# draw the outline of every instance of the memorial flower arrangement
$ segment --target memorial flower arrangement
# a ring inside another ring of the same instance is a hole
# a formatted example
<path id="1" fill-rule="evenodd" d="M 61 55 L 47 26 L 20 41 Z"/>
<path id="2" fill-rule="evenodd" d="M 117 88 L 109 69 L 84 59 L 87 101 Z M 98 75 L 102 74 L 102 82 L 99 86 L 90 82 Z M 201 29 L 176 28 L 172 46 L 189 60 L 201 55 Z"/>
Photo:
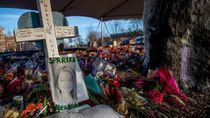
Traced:
<path id="1" fill-rule="evenodd" d="M 118 112 L 125 116 L 130 117 L 138 117 L 143 115 L 146 117 L 151 117 L 159 115 L 161 117 L 166 116 L 170 116 L 171 113 L 178 110 L 185 109 L 186 107 L 185 101 L 187 101 L 188 97 L 182 93 L 176 85 L 176 81 L 172 81 L 172 83 L 167 83 L 167 81 L 161 81 L 158 74 L 159 70 L 154 73 L 154 77 L 149 79 L 147 78 L 138 78 L 137 80 L 133 79 L 122 79 L 124 78 L 119 79 L 119 76 L 112 78 L 109 76 L 100 76 L 100 81 L 102 81 L 100 85 L 103 91 L 102 97 L 95 97 L 93 101 L 97 100 L 98 103 L 103 104 L 107 104 L 114 107 L 117 112 Z M 130 77 L 137 78 L 136 76 L 131 74 L 132 73 L 126 74 L 130 76 Z M 131 85 L 135 85 L 132 87 L 124 83 L 131 83 Z M 177 106 L 175 107 L 169 106 L 173 104 Z M 164 112 L 164 110 L 166 111 L 168 112 Z M 133 82 L 128 82 L 131 81 Z"/>
<path id="2" fill-rule="evenodd" d="M 143 54 L 135 56 L 129 55 L 125 55 L 124 58 L 119 56 L 119 60 L 123 59 L 117 65 L 117 71 L 116 75 L 111 75 L 105 71 L 99 72 L 101 74 L 96 74 L 96 78 L 99 85 L 102 91 L 102 94 L 98 95 L 91 93 L 91 100 L 95 103 L 102 104 L 106 104 L 113 107 L 118 112 L 127 117 L 138 117 L 140 116 L 153 117 L 157 116 L 162 117 L 169 116 L 176 111 L 187 108 L 186 107 L 185 101 L 188 101 L 188 97 L 182 93 L 177 84 L 172 74 L 168 68 L 164 66 L 158 69 L 153 71 L 146 77 L 141 75 L 136 68 L 139 68 L 141 65 L 142 58 Z M 101 58 L 109 62 L 113 62 L 112 58 L 102 53 L 105 56 L 101 56 Z M 95 72 L 91 74 L 93 75 L 98 72 L 92 70 L 88 70 L 88 73 Z M 95 60 L 95 58 L 89 57 L 89 59 Z M 137 67 L 137 60 L 140 62 Z M 177 107 L 171 107 L 172 104 Z M 84 65 L 88 62 L 83 62 Z M 101 49 L 99 52 L 103 52 Z M 82 70 L 85 71 L 87 70 Z"/>
<path id="3" fill-rule="evenodd" d="M 27 118 L 31 116 L 31 117 L 35 115 L 33 114 L 37 114 L 35 113 L 37 112 L 43 108 L 43 104 L 41 103 L 33 104 L 35 103 L 31 103 L 27 104 L 27 105 L 25 109 L 21 111 L 21 115 L 19 115 L 23 118 Z"/>
<path id="4" fill-rule="evenodd" d="M 78 52 L 78 59 L 80 66 L 83 71 L 85 78 L 86 85 L 88 89 L 90 99 L 82 103 L 92 106 L 99 104 L 105 104 L 112 107 L 119 113 L 127 117 L 138 117 L 142 116 L 149 117 L 170 117 L 172 113 L 177 113 L 187 107 L 186 102 L 189 98 L 179 89 L 175 79 L 172 74 L 168 67 L 161 67 L 153 71 L 146 76 L 144 76 L 139 72 L 143 69 L 142 65 L 144 57 L 141 53 L 132 52 L 130 55 L 129 48 L 118 48 L 120 49 L 108 48 L 105 53 L 103 48 L 98 48 L 100 49 L 89 50 L 89 52 Z M 5 114 L 13 110 L 14 115 L 24 117 L 32 117 L 37 116 L 43 108 L 45 112 L 41 112 L 47 115 L 55 113 L 55 109 L 53 105 L 48 83 L 48 73 L 46 72 L 46 68 L 39 70 L 37 66 L 35 62 L 34 63 L 36 66 L 31 66 L 34 68 L 24 68 L 25 62 L 22 66 L 20 63 L 18 67 L 12 71 L 8 68 L 1 68 L 0 71 L 2 81 L 7 82 L 6 86 L 1 87 L 12 92 L 18 93 L 22 92 L 24 99 L 23 109 L 14 110 L 11 106 L 5 112 Z M 110 66 L 105 66 L 102 70 L 98 71 L 94 67 L 93 63 L 99 59 L 106 61 L 106 65 L 112 65 Z M 1 93 L 2 97 L 9 96 L 3 89 Z M 32 74 L 36 72 L 40 74 Z M 19 91 L 12 91 L 17 90 Z"/>

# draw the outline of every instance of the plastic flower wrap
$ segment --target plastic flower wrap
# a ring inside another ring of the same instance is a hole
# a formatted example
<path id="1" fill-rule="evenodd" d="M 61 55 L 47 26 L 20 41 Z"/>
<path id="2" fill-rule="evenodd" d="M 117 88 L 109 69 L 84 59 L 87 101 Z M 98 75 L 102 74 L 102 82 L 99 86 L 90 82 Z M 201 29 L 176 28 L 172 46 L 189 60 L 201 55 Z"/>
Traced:
<path id="1" fill-rule="evenodd" d="M 84 80 L 85 80 L 85 83 L 88 89 L 89 90 L 94 93 L 97 94 L 101 94 L 102 92 L 100 87 L 99 86 L 97 81 L 95 77 L 90 74 L 87 76 L 86 76 Z"/>
<path id="2" fill-rule="evenodd" d="M 189 99 L 188 98 L 185 94 L 182 93 L 178 87 L 178 86 L 173 76 L 169 70 L 168 68 L 159 68 L 157 72 L 157 77 L 158 75 L 160 79 L 160 83 L 165 83 L 165 86 L 162 88 L 165 90 L 162 90 L 171 94 L 176 95 L 180 97 L 185 100 Z"/>
<path id="3" fill-rule="evenodd" d="M 185 109 L 187 108 L 187 105 L 183 102 L 185 101 L 183 101 L 177 96 L 173 95 L 169 95 L 168 97 L 167 95 L 165 102 L 176 108 Z"/>
<path id="4" fill-rule="evenodd" d="M 25 78 L 28 80 L 34 80 L 32 81 L 36 82 L 42 81 L 42 73 L 37 69 L 39 68 L 32 68 L 34 69 L 29 69 L 25 70 Z"/>
<path id="5" fill-rule="evenodd" d="M 5 115 L 0 117 L 7 118 L 19 118 L 19 114 L 20 115 L 18 111 L 14 109 L 10 109 L 8 110 L 3 114 Z"/>
<path id="6" fill-rule="evenodd" d="M 125 74 L 124 77 L 129 80 L 133 79 L 137 79 L 140 78 L 141 75 L 133 70 L 131 69 L 129 69 L 123 73 Z"/>
<path id="7" fill-rule="evenodd" d="M 141 108 L 146 102 L 146 100 L 135 91 L 130 89 L 128 89 L 124 87 L 123 89 L 122 87 L 122 94 L 124 99 L 128 104 L 128 106 L 136 107 Z"/>
<path id="8" fill-rule="evenodd" d="M 116 111 L 121 114 L 124 115 L 128 115 L 129 111 L 128 113 L 128 105 L 127 104 L 124 100 L 122 101 L 118 104 L 116 106 Z"/>

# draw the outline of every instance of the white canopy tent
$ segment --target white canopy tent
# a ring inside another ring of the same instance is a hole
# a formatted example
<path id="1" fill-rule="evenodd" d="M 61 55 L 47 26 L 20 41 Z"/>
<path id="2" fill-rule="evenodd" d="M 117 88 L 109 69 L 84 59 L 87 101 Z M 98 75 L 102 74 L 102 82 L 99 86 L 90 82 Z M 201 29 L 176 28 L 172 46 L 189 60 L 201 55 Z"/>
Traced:
<path id="1" fill-rule="evenodd" d="M 143 10 L 144 0 L 51 0 L 52 9 L 55 11 L 59 11 L 63 13 L 66 16 L 86 16 L 105 21 L 108 20 L 118 19 L 127 18 L 141 18 L 143 14 Z M 0 7 L 11 8 L 29 9 L 33 10 L 37 10 L 37 7 L 36 0 L 0 0 Z"/>

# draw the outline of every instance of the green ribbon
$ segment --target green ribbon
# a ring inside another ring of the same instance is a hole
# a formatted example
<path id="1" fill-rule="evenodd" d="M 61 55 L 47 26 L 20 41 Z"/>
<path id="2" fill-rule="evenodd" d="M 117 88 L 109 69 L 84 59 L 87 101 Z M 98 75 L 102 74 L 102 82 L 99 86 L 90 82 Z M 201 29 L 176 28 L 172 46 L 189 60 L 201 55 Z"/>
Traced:
<path id="1" fill-rule="evenodd" d="M 56 112 L 60 112 L 67 109 L 69 110 L 75 108 L 76 108 L 80 105 L 76 104 L 72 104 L 66 105 L 60 105 L 56 104 L 55 107 Z"/>

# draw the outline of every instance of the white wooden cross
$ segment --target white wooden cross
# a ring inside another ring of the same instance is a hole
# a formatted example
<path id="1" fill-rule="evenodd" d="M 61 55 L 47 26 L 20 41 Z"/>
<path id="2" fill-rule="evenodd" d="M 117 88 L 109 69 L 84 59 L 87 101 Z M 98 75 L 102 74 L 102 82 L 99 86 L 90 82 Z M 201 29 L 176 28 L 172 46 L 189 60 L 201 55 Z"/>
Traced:
<path id="1" fill-rule="evenodd" d="M 52 12 L 51 7 L 50 0 L 37 0 L 38 9 L 40 12 L 41 20 L 43 27 L 44 28 L 37 28 L 21 29 L 15 30 L 15 36 L 16 42 L 30 41 L 34 41 L 41 40 L 45 39 L 45 44 L 46 48 L 45 53 L 46 51 L 46 56 L 51 57 L 59 57 L 56 38 L 61 38 L 74 37 L 78 36 L 78 28 L 75 26 L 71 27 L 65 26 L 54 26 L 53 21 Z"/>
<path id="2" fill-rule="evenodd" d="M 51 58 L 56 59 L 58 58 L 56 57 L 60 57 L 59 59 L 71 58 L 75 58 L 75 62 L 61 63 L 49 63 L 49 60 L 47 59 L 47 63 L 46 63 L 49 75 L 49 76 L 51 91 L 54 103 L 60 105 L 64 105 L 71 104 L 72 100 L 70 99 L 60 102 L 60 97 L 62 100 L 62 96 L 58 96 L 58 99 L 54 99 L 59 95 L 57 89 L 55 85 L 57 78 L 58 67 L 65 66 L 71 66 L 75 71 L 76 79 L 75 77 L 76 83 L 76 103 L 89 99 L 87 90 L 80 67 L 75 55 L 71 54 L 63 56 L 59 56 L 56 38 L 73 37 L 79 36 L 78 35 L 78 28 L 76 27 L 58 26 L 54 26 L 51 8 L 50 0 L 37 0 L 38 8 L 40 12 L 40 18 L 42 22 L 43 28 L 39 28 L 21 29 L 15 31 L 15 35 L 16 39 L 17 42 L 28 41 L 32 41 L 41 40 L 45 39 L 45 44 L 46 48 L 45 50 L 46 58 Z M 74 63 L 73 64 L 73 65 L 70 64 Z"/>

